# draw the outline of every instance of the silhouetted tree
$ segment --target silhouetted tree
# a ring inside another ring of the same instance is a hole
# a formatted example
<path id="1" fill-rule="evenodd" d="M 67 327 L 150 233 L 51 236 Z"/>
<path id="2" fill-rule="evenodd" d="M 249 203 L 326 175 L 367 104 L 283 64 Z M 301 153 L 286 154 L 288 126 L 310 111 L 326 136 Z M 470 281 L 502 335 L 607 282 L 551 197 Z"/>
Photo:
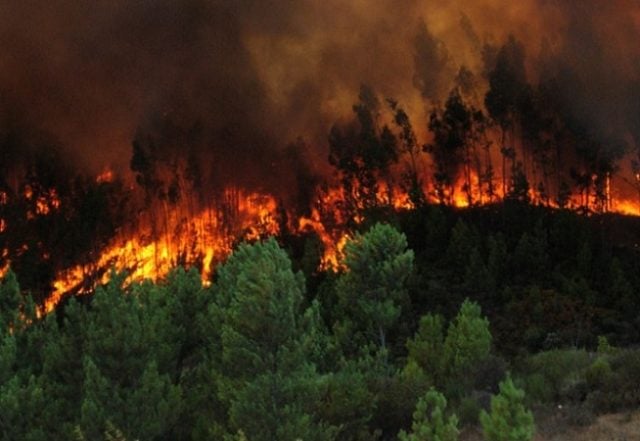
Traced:
<path id="1" fill-rule="evenodd" d="M 376 206 L 380 204 L 379 181 L 387 180 L 388 186 L 388 167 L 398 160 L 397 140 L 389 128 L 385 126 L 380 129 L 378 125 L 378 120 L 380 109 L 380 103 L 375 93 L 370 87 L 363 85 L 360 90 L 359 102 L 353 106 L 353 110 L 356 115 L 358 124 L 344 128 L 334 125 L 329 133 L 329 163 L 338 170 L 345 195 L 346 210 L 351 221 L 362 211 Z"/>

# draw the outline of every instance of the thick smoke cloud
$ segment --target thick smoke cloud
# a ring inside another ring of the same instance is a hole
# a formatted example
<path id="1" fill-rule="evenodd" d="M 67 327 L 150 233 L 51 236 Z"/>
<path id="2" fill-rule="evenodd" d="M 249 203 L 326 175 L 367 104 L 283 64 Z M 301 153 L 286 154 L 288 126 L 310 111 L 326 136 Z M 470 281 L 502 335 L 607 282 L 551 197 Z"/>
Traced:
<path id="1" fill-rule="evenodd" d="M 287 166 L 305 168 L 308 175 L 326 173 L 326 134 L 336 120 L 350 118 L 360 83 L 369 84 L 384 97 L 396 97 L 416 122 L 419 135 L 425 137 L 427 107 L 447 94 L 452 76 L 463 65 L 482 77 L 482 46 L 500 46 L 511 33 L 525 44 L 529 79 L 554 78 L 566 111 L 605 139 L 614 133 L 639 139 L 639 66 L 640 6 L 633 0 L 567 2 L 550 0 L 507 1 L 503 0 L 454 1 L 442 0 L 325 0 L 319 1 L 271 0 L 122 0 L 83 2 L 74 0 L 42 1 L 27 0 L 0 4 L 0 131 L 28 139 L 27 144 L 60 145 L 66 161 L 95 174 L 107 164 L 126 171 L 134 137 L 157 131 L 164 122 L 199 133 L 196 150 L 215 181 L 286 187 L 300 179 L 287 178 Z M 307 140 L 287 148 L 300 135 Z M 184 149 L 183 144 L 166 148 Z"/>

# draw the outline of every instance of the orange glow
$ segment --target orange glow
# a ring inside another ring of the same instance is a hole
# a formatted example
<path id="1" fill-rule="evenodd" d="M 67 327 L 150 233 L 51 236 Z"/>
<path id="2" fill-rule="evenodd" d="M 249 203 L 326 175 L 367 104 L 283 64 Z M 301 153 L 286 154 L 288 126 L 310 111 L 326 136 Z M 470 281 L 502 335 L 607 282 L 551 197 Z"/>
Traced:
<path id="1" fill-rule="evenodd" d="M 35 202 L 35 212 L 29 211 L 27 213 L 27 218 L 32 219 L 38 216 L 44 216 L 50 214 L 51 212 L 59 209 L 61 204 L 59 196 L 55 188 L 48 189 L 47 191 L 39 195 L 34 199 L 34 193 L 33 189 L 30 185 L 26 185 L 24 191 L 24 196 L 26 200 Z"/>
<path id="2" fill-rule="evenodd" d="M 612 211 L 618 213 L 626 215 L 640 216 L 640 208 L 639 203 L 628 200 L 622 200 L 618 201 L 614 201 L 612 205 Z"/>
<path id="3" fill-rule="evenodd" d="M 227 190 L 223 196 L 223 201 L 217 209 L 204 210 L 186 220 L 178 206 L 161 216 L 162 231 L 155 231 L 150 223 L 127 237 L 116 238 L 112 244 L 102 251 L 95 261 L 85 265 L 79 265 L 60 272 L 53 284 L 53 293 L 45 300 L 44 312 L 50 312 L 65 294 L 71 292 L 85 294 L 91 291 L 96 283 L 103 284 L 109 280 L 109 268 L 128 272 L 127 282 L 138 281 L 146 279 L 156 280 L 166 275 L 176 264 L 197 265 L 201 272 L 203 283 L 208 284 L 215 264 L 219 262 L 230 253 L 235 241 L 240 239 L 252 241 L 278 234 L 279 228 L 276 220 L 277 204 L 273 197 L 256 193 L 246 194 L 237 190 Z M 102 274 L 96 281 L 91 276 L 102 270 Z"/>
<path id="4" fill-rule="evenodd" d="M 254 241 L 280 233 L 280 208 L 272 195 L 255 192 L 251 193 L 235 188 L 225 190 L 211 206 L 193 213 L 184 200 L 172 206 L 166 202 L 139 215 L 136 230 L 121 233 L 90 262 L 72 267 L 60 272 L 53 283 L 53 292 L 45 301 L 42 311 L 49 313 L 66 294 L 85 294 L 93 291 L 96 285 L 106 283 L 110 275 L 110 268 L 128 273 L 126 283 L 147 279 L 156 280 L 163 277 L 176 265 L 196 266 L 199 270 L 204 284 L 208 287 L 214 267 L 228 255 L 239 240 Z M 324 249 L 318 269 L 340 271 L 344 247 L 351 235 L 347 225 L 359 224 L 364 220 L 361 208 L 348 212 L 344 189 L 338 186 L 319 189 L 309 216 L 296 218 L 287 213 L 288 227 L 296 234 L 312 233 L 318 236 Z M 452 188 L 444 189 L 451 205 L 461 208 L 493 202 L 503 199 L 500 177 L 494 179 L 493 197 L 483 190 L 476 173 L 472 171 L 467 176 L 472 185 L 467 186 L 464 178 L 459 178 Z M 380 182 L 376 197 L 378 205 L 400 210 L 412 209 L 413 205 L 406 192 L 386 182 Z M 640 204 L 627 199 L 612 199 L 608 194 L 606 205 L 598 211 L 589 199 L 589 209 L 593 212 L 607 210 L 624 214 L 640 216 Z M 44 214 L 59 207 L 60 202 L 54 190 L 37 213 Z M 531 189 L 527 195 L 533 203 L 543 203 L 557 209 L 557 203 Z M 569 202 L 569 208 L 581 207 L 584 203 L 580 195 L 573 195 Z M 437 202 L 434 193 L 424 188 L 427 199 L 433 203 Z M 607 181 L 607 194 L 611 184 Z"/>
<path id="5" fill-rule="evenodd" d="M 108 169 L 103 170 L 96 178 L 96 182 L 99 183 L 108 183 L 113 182 L 114 178 L 114 174 L 112 170 L 107 168 Z"/>

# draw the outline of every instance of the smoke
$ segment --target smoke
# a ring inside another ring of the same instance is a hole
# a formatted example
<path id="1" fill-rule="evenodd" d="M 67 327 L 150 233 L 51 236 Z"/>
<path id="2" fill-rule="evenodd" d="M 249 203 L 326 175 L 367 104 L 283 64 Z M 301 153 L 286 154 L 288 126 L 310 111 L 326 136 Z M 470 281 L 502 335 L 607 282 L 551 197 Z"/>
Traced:
<path id="1" fill-rule="evenodd" d="M 481 78 L 483 71 L 483 48 L 498 47 L 512 34 L 524 44 L 529 80 L 553 78 L 564 110 L 597 136 L 640 139 L 640 70 L 638 40 L 640 36 L 640 6 L 633 0 L 567 2 L 558 0 L 480 0 L 473 2 L 458 0 L 319 0 L 301 2 L 293 0 L 100 0 L 92 2 L 27 0 L 0 3 L 0 133 L 25 138 L 25 144 L 56 145 L 64 160 L 89 173 L 97 173 L 108 164 L 121 171 L 128 170 L 132 139 L 163 131 L 157 128 L 165 123 L 199 134 L 193 146 L 166 144 L 168 149 L 196 151 L 212 182 L 235 182 L 284 191 L 313 176 L 326 173 L 327 134 L 333 122 L 352 118 L 352 107 L 361 83 L 371 85 L 382 97 L 395 97 L 413 118 L 419 135 L 425 137 L 427 107 L 447 94 L 461 65 Z M 5 157 L 12 147 L 4 142 Z M 301 135 L 306 142 L 294 142 Z"/>

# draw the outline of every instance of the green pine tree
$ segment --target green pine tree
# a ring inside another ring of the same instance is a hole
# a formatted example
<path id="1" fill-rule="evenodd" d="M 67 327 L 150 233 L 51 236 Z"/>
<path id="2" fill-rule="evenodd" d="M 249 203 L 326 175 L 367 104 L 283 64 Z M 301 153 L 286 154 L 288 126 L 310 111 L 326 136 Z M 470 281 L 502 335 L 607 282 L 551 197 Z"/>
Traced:
<path id="1" fill-rule="evenodd" d="M 398 435 L 399 441 L 457 441 L 459 432 L 457 427 L 458 419 L 454 414 L 445 419 L 445 412 L 447 404 L 446 397 L 432 388 L 418 402 L 413 417 L 412 430 L 410 434 L 402 430 Z"/>
<path id="2" fill-rule="evenodd" d="M 444 342 L 443 320 L 441 316 L 429 314 L 425 314 L 420 320 L 419 328 L 416 334 L 413 338 L 407 340 L 408 358 L 407 356 L 408 367 L 414 365 L 421 369 L 427 377 L 437 384 L 439 384 L 442 374 L 443 364 Z"/>
<path id="3" fill-rule="evenodd" d="M 462 304 L 458 314 L 449 326 L 444 343 L 444 362 L 448 375 L 460 374 L 466 369 L 487 358 L 490 353 L 492 338 L 489 328 L 489 321 L 481 315 L 481 309 L 478 304 L 466 299 Z"/>
<path id="4" fill-rule="evenodd" d="M 485 440 L 490 441 L 530 441 L 533 437 L 535 433 L 535 428 L 533 416 L 531 412 L 524 407 L 524 399 L 525 395 L 524 391 L 516 387 L 508 375 L 505 380 L 500 383 L 500 393 L 492 398 L 491 403 L 491 412 L 481 411 L 480 420 L 483 430 Z"/>
<path id="5" fill-rule="evenodd" d="M 402 308 L 408 301 L 407 282 L 413 271 L 414 253 L 407 249 L 407 238 L 390 225 L 376 224 L 366 234 L 357 234 L 345 247 L 345 257 L 343 262 L 347 269 L 338 280 L 336 288 L 343 314 L 335 330 L 342 344 L 349 347 L 348 352 L 355 352 L 360 348 L 373 344 L 383 351 L 388 346 L 387 335 L 397 322 L 402 312 Z"/>
<path id="6" fill-rule="evenodd" d="M 314 418 L 314 406 L 318 403 L 322 379 L 310 361 L 308 336 L 314 332 L 305 328 L 306 321 L 303 307 L 304 279 L 301 273 L 293 273 L 290 259 L 274 239 L 252 245 L 242 243 L 218 270 L 218 278 L 215 287 L 215 300 L 209 309 L 211 320 L 219 320 L 219 337 L 211 340 L 212 355 L 220 360 L 216 384 L 221 402 L 228 410 L 228 421 L 223 422 L 229 435 L 242 431 L 250 441 L 276 440 L 293 441 L 299 438 L 312 441 L 329 439 L 331 431 Z"/>

